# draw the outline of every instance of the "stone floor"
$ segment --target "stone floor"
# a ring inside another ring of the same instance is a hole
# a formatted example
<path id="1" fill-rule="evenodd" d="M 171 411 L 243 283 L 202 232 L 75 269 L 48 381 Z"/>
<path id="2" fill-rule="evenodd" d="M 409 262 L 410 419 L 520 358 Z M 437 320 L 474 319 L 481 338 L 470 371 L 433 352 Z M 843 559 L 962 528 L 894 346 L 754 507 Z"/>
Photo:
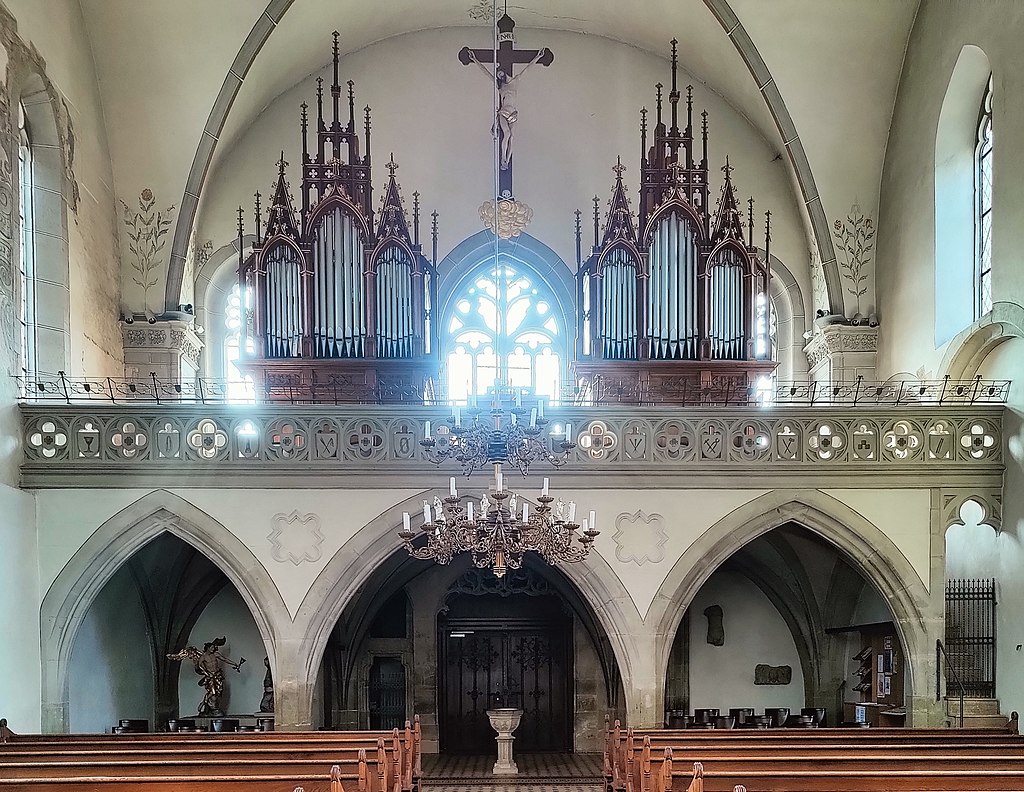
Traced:
<path id="1" fill-rule="evenodd" d="M 422 792 L 472 792 L 479 789 L 488 792 L 603 792 L 601 754 L 526 753 L 514 756 L 520 771 L 517 777 L 495 777 L 492 773 L 495 756 L 423 755 Z"/>

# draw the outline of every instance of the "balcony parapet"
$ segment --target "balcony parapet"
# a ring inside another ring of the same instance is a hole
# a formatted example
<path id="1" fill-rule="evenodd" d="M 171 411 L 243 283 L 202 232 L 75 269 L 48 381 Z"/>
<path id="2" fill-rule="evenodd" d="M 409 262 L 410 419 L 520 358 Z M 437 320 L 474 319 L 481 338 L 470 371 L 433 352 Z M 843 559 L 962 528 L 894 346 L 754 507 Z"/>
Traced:
<path id="1" fill-rule="evenodd" d="M 635 407 L 623 404 L 548 409 L 551 444 L 559 442 L 566 423 L 571 423 L 578 445 L 557 475 L 559 488 L 845 488 L 956 487 L 1001 489 L 1003 469 L 1002 408 L 999 404 L 827 406 Z M 431 422 L 438 443 L 445 443 L 449 410 L 439 405 L 323 405 L 180 403 L 96 403 L 22 403 L 23 486 L 28 488 L 107 487 L 329 487 L 333 488 L 438 487 L 459 468 L 437 467 L 425 458 L 420 444 L 425 420 Z"/>

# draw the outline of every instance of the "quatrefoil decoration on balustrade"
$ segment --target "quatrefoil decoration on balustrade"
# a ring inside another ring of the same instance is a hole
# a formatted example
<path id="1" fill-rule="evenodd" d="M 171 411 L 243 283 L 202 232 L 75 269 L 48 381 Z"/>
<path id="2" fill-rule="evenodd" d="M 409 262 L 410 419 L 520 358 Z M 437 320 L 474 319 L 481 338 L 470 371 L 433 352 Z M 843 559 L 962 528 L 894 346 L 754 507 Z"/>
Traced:
<path id="1" fill-rule="evenodd" d="M 808 438 L 808 445 L 811 450 L 819 459 L 827 461 L 836 459 L 846 446 L 846 439 L 833 425 L 827 422 L 823 422 L 818 425 L 814 431 Z"/>
<path id="2" fill-rule="evenodd" d="M 578 440 L 578 446 L 588 458 L 595 460 L 602 460 L 608 457 L 618 445 L 618 437 L 608 426 L 604 421 L 594 420 L 580 434 Z"/>
<path id="3" fill-rule="evenodd" d="M 202 419 L 187 436 L 187 444 L 201 459 L 212 460 L 222 454 L 228 443 L 228 435 L 213 419 Z"/>
<path id="4" fill-rule="evenodd" d="M 770 446 L 770 437 L 764 427 L 754 423 L 747 423 L 733 429 L 732 445 L 742 459 L 755 460 L 765 455 Z"/>
<path id="5" fill-rule="evenodd" d="M 305 430 L 290 419 L 279 419 L 270 424 L 267 431 L 268 451 L 271 456 L 285 460 L 291 460 L 303 454 L 307 444 L 307 436 Z"/>
<path id="6" fill-rule="evenodd" d="M 47 459 L 52 459 L 63 453 L 68 445 L 68 435 L 65 429 L 59 426 L 56 422 L 49 420 L 43 420 L 38 424 L 38 428 L 28 433 L 28 442 L 30 447 L 41 456 Z"/>
<path id="7" fill-rule="evenodd" d="M 348 432 L 348 446 L 351 453 L 358 459 L 370 459 L 382 457 L 384 451 L 386 439 L 383 429 L 374 423 L 367 421 L 361 421 Z"/>
<path id="8" fill-rule="evenodd" d="M 694 436 L 687 426 L 680 422 L 672 420 L 662 424 L 658 429 L 655 436 L 655 445 L 659 456 L 674 461 L 680 460 L 688 456 L 694 450 Z"/>
<path id="9" fill-rule="evenodd" d="M 126 420 L 114 425 L 114 430 L 110 436 L 110 445 L 121 458 L 128 459 L 135 459 L 144 454 L 149 442 L 147 430 L 135 421 Z"/>
<path id="10" fill-rule="evenodd" d="M 911 422 L 904 420 L 895 422 L 885 433 L 883 437 L 883 448 L 887 456 L 898 461 L 903 461 L 915 457 L 924 447 L 923 433 Z"/>
<path id="11" fill-rule="evenodd" d="M 973 459 L 981 459 L 993 453 L 997 446 L 995 433 L 981 423 L 971 423 L 968 433 L 963 434 L 960 439 L 960 444 Z"/>

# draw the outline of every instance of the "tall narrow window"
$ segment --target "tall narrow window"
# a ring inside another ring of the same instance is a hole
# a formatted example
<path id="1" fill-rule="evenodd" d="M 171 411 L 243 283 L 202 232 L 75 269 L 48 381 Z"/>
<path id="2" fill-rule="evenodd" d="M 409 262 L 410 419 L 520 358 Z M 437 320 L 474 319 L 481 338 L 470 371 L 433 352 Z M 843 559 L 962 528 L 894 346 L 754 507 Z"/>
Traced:
<path id="1" fill-rule="evenodd" d="M 992 103 L 993 99 L 992 78 L 990 74 L 980 110 L 977 137 L 975 183 L 976 221 L 975 227 L 976 239 L 976 319 L 992 310 L 992 287 L 991 282 L 992 260 L 992 219 L 993 143 Z"/>
<path id="2" fill-rule="evenodd" d="M 37 370 L 37 363 L 35 322 L 36 304 L 33 193 L 34 183 L 31 138 L 24 105 L 19 103 L 19 159 L 20 279 L 20 301 L 19 310 L 21 350 L 20 361 L 23 376 L 35 374 Z"/>
<path id="3" fill-rule="evenodd" d="M 229 401 L 247 401 L 251 398 L 252 378 L 243 375 L 236 364 L 239 359 L 243 341 L 248 354 L 252 354 L 255 349 L 254 341 L 249 332 L 248 312 L 250 311 L 250 296 L 247 288 L 244 298 L 240 286 L 236 283 L 229 292 L 225 307 L 224 364 L 224 375 L 227 385 L 227 396 Z"/>

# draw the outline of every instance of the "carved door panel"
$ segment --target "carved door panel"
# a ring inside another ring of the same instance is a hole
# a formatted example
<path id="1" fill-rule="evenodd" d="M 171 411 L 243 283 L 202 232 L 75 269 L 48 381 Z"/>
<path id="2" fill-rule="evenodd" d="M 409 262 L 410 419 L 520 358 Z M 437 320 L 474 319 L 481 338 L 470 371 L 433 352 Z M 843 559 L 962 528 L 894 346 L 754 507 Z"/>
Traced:
<path id="1" fill-rule="evenodd" d="M 516 735 L 516 751 L 570 750 L 569 727 L 569 656 L 565 631 L 550 628 L 505 630 L 479 629 L 466 631 L 450 628 L 444 633 L 444 689 L 442 695 L 441 730 L 442 749 L 447 752 L 490 753 L 494 751 L 494 734 L 485 711 L 492 706 L 515 706 L 525 710 Z M 504 700 L 498 704 L 494 694 L 500 694 Z"/>

